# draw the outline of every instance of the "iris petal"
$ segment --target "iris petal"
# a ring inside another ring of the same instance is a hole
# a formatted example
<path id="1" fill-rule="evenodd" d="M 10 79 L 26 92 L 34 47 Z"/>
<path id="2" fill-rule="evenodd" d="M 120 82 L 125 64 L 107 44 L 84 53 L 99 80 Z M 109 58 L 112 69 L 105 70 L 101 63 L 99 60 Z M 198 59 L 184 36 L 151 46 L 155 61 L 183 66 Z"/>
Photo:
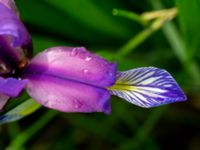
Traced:
<path id="1" fill-rule="evenodd" d="M 31 39 L 26 29 L 19 19 L 19 18 L 15 12 L 11 10 L 2 3 L 0 3 L 0 46 L 1 60 L 4 60 L 5 62 L 14 63 L 12 64 L 17 63 L 23 60 L 25 56 L 26 55 L 30 57 L 31 57 L 32 53 L 32 46 Z"/>
<path id="2" fill-rule="evenodd" d="M 106 87 L 108 85 L 113 85 L 115 81 L 116 73 L 116 64 L 111 63 L 104 59 L 87 51 L 84 47 L 77 48 L 69 47 L 54 47 L 48 49 L 45 51 L 40 53 L 31 60 L 30 64 L 26 67 L 23 76 L 30 81 L 27 85 L 27 91 L 31 97 L 43 105 L 50 108 L 59 110 L 65 112 L 101 112 L 110 113 L 110 100 L 109 102 L 110 95 Z"/>
<path id="3" fill-rule="evenodd" d="M 19 95 L 19 94 L 24 88 L 28 81 L 26 80 L 18 80 L 14 78 L 9 78 L 3 79 L 5 78 L 0 77 L 0 93 L 13 97 L 15 97 Z"/>
<path id="4" fill-rule="evenodd" d="M 0 0 L 0 4 L 1 2 L 3 4 L 11 10 L 15 12 L 16 13 L 18 13 L 14 0 Z"/>
<path id="5" fill-rule="evenodd" d="M 119 72 L 117 75 L 117 80 L 115 85 L 111 87 L 110 86 L 110 90 L 111 94 L 118 96 L 124 99 L 129 102 L 139 106 L 142 107 L 153 107 L 174 102 L 182 101 L 186 101 L 186 97 L 183 92 L 178 85 L 171 75 L 166 71 L 164 70 L 152 67 L 144 67 L 142 68 L 138 68 L 123 72 Z"/>
<path id="6" fill-rule="evenodd" d="M 109 92 L 105 89 L 93 86 L 88 85 L 83 83 L 62 78 L 55 76 L 47 75 L 41 74 L 43 75 L 30 74 L 26 76 L 29 80 L 29 82 L 27 85 L 27 91 L 31 97 L 41 104 L 49 108 L 54 109 L 65 112 L 101 112 L 110 113 L 110 105 L 109 100 L 110 96 Z"/>
<path id="7" fill-rule="evenodd" d="M 111 63 L 104 59 L 96 55 L 91 53 L 84 48 L 82 47 L 52 47 L 54 48 L 50 48 L 34 57 L 31 61 L 29 66 L 27 66 L 26 71 L 27 72 L 33 72 L 37 73 L 38 72 L 44 74 L 48 74 L 65 78 L 78 81 L 89 84 L 102 87 L 114 85 L 116 78 L 116 70 L 117 68 L 115 63 Z"/>

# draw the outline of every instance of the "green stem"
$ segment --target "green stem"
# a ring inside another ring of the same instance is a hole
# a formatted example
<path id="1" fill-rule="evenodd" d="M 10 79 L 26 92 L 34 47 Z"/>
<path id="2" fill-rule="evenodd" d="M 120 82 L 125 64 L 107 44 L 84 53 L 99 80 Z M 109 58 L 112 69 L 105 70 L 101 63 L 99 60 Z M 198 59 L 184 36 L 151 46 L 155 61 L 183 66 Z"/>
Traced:
<path id="1" fill-rule="evenodd" d="M 187 72 L 192 78 L 195 83 L 199 84 L 200 82 L 200 73 L 199 68 L 196 61 L 192 60 L 187 56 L 189 56 L 187 50 L 184 45 L 184 44 L 176 27 L 173 22 L 168 22 L 168 23 L 164 25 L 162 29 L 168 41 L 171 46 L 173 51 L 176 56 L 180 61 L 182 64 L 184 68 Z M 152 5 L 155 9 L 161 9 L 163 8 L 162 3 L 158 0 L 153 0 L 155 1 L 151 1 Z"/>
<path id="2" fill-rule="evenodd" d="M 9 129 L 10 141 L 14 140 L 14 139 L 17 137 L 15 136 L 20 134 L 20 128 L 18 122 L 15 122 L 11 123 L 7 124 L 7 125 Z M 25 150 L 25 149 L 22 145 L 21 150 Z"/>
<path id="3" fill-rule="evenodd" d="M 121 47 L 116 55 L 117 58 L 123 58 L 124 56 L 128 54 L 132 51 L 143 42 L 152 34 L 155 30 L 151 28 L 148 28 L 144 30 L 137 35 L 132 38 L 122 47 Z"/>
<path id="4" fill-rule="evenodd" d="M 23 145 L 29 140 L 37 133 L 49 122 L 58 114 L 56 111 L 48 110 L 43 116 L 39 118 L 37 122 L 32 125 L 27 129 L 16 137 L 10 144 L 7 148 L 6 150 L 18 150 L 22 149 Z"/>
<path id="5" fill-rule="evenodd" d="M 148 20 L 143 19 L 141 16 L 133 12 L 128 11 L 124 10 L 117 9 L 113 9 L 113 15 L 118 16 L 124 17 L 130 19 L 139 23 L 142 25 L 147 25 L 148 21 Z"/>
<path id="6" fill-rule="evenodd" d="M 142 43 L 151 35 L 156 31 L 160 29 L 165 23 L 166 22 L 172 19 L 176 16 L 177 12 L 177 10 L 173 8 L 168 10 L 163 10 L 161 16 L 158 15 L 158 17 L 154 16 L 155 17 L 154 21 L 145 29 L 137 35 L 132 38 L 122 47 L 121 47 L 116 55 L 116 59 L 118 59 L 122 58 L 126 55 L 132 51 L 138 46 Z M 154 12 L 145 13 L 139 18 L 145 18 L 145 16 L 150 16 L 153 14 L 154 15 L 156 14 L 157 16 L 158 11 Z M 146 21 L 149 18 L 147 17 Z M 125 13 L 124 14 L 125 16 Z"/>
<path id="7" fill-rule="evenodd" d="M 18 123 L 19 122 L 15 122 L 7 124 L 9 131 L 10 138 L 11 140 L 15 139 L 16 135 L 20 134 L 20 129 Z"/>

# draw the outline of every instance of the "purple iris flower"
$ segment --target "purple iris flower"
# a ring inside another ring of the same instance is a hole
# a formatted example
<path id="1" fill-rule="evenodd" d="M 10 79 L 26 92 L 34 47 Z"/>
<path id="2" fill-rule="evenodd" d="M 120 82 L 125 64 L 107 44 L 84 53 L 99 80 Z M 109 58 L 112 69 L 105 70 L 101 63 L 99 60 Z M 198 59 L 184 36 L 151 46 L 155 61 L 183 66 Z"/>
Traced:
<path id="1" fill-rule="evenodd" d="M 27 80 L 20 80 L 19 81 L 20 77 L 12 78 L 15 77 L 15 72 L 19 72 L 20 65 L 22 65 L 24 60 L 31 57 L 32 53 L 32 48 L 31 39 L 26 29 L 20 20 L 16 9 L 13 1 L 9 0 L 0 0 L 0 77 L 0 99 L 1 97 L 0 104 L 0 109 L 3 107 L 9 98 L 9 97 L 13 97 L 18 96 L 21 91 L 24 87 L 27 82 Z"/>
<path id="2" fill-rule="evenodd" d="M 37 102 L 46 107 L 64 112 L 103 112 L 108 114 L 111 112 L 110 99 L 110 95 L 116 95 L 129 102 L 142 107 L 152 107 L 173 102 L 182 101 L 186 100 L 186 97 L 173 78 L 167 71 L 152 67 L 148 67 L 133 69 L 128 71 L 122 72 L 117 71 L 117 63 L 112 63 L 90 52 L 83 47 L 53 47 L 46 50 L 33 57 L 32 56 L 32 45 L 31 38 L 26 29 L 20 20 L 18 13 L 12 0 L 0 0 L 0 108 L 1 110 L 8 100 L 13 97 L 17 97 L 23 89 L 26 89 L 27 93 Z"/>

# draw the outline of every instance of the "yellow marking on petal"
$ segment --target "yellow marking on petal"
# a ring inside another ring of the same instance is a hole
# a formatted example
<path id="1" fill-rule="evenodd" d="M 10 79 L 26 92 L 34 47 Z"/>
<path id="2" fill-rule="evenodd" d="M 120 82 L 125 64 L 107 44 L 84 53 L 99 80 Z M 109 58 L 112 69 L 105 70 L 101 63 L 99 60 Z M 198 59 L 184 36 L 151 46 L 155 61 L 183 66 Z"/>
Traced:
<path id="1" fill-rule="evenodd" d="M 115 84 L 113 86 L 109 87 L 108 86 L 108 90 L 127 90 L 128 91 L 137 90 L 137 87 L 136 87 L 132 85 L 130 84 L 132 83 L 126 82 L 122 82 L 124 81 L 117 80 Z"/>

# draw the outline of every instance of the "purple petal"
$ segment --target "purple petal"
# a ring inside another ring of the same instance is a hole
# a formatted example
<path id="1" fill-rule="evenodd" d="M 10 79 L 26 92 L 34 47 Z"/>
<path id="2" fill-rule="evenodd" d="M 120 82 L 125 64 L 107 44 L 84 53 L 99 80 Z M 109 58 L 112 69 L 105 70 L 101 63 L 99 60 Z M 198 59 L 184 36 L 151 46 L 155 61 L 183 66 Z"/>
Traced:
<path id="1" fill-rule="evenodd" d="M 31 97 L 41 104 L 49 108 L 54 109 L 65 112 L 101 112 L 110 113 L 110 102 L 109 100 L 110 96 L 109 92 L 105 89 L 92 86 L 76 81 L 70 80 L 60 77 L 49 75 L 43 75 L 30 74 L 26 76 L 29 80 L 28 84 L 27 85 L 27 91 Z"/>
<path id="2" fill-rule="evenodd" d="M 19 95 L 19 94 L 24 88 L 27 83 L 27 80 L 18 80 L 14 78 L 9 78 L 3 79 L 5 78 L 0 77 L 0 93 L 13 97 L 15 97 Z"/>
<path id="3" fill-rule="evenodd" d="M 0 94 L 0 110 L 2 110 L 2 109 L 7 102 L 9 98 L 10 97 L 1 93 Z"/>
<path id="4" fill-rule="evenodd" d="M 0 0 L 0 4 L 1 2 L 3 4 L 11 10 L 12 10 L 16 13 L 18 13 L 14 0 Z"/>
<path id="5" fill-rule="evenodd" d="M 66 79 L 73 80 L 81 82 L 88 84 L 97 86 L 101 87 L 110 86 L 114 84 L 116 79 L 116 65 L 115 63 L 111 63 L 104 59 L 96 55 L 91 53 L 84 48 L 82 47 L 52 47 L 54 48 L 50 48 L 45 51 L 40 53 L 35 57 L 32 59 L 29 65 L 26 70 L 28 74 L 33 72 L 41 74 L 47 74 L 53 76 L 58 76 Z"/>
<path id="6" fill-rule="evenodd" d="M 0 58 L 6 62 L 13 63 L 13 64 L 17 62 L 17 63 L 23 60 L 26 54 L 30 57 L 31 57 L 32 53 L 32 46 L 31 39 L 26 29 L 19 19 L 16 13 L 4 5 L 5 4 L 0 3 L 0 49 L 0 54 L 1 52 Z"/>
<path id="7" fill-rule="evenodd" d="M 113 64 L 102 58 L 89 52 L 85 48 L 59 47 L 54 47 L 47 50 L 39 54 L 31 60 L 30 64 L 25 68 L 24 77 L 30 81 L 27 85 L 28 89 L 27 90 L 30 95 L 37 101 L 43 105 L 47 107 L 55 109 L 66 112 L 101 112 L 110 113 L 110 105 L 109 100 L 110 96 L 109 92 L 105 89 L 107 85 L 111 85 L 115 82 L 116 70 L 116 64 Z"/>
<path id="8" fill-rule="evenodd" d="M 116 84 L 112 87 L 110 87 L 110 90 L 111 94 L 116 95 L 128 101 L 129 102 L 142 107 L 152 107 L 179 101 L 183 101 L 187 100 L 185 95 L 176 82 L 173 78 L 167 71 L 152 67 L 143 67 L 145 68 L 140 68 L 118 73 L 117 78 Z"/>

